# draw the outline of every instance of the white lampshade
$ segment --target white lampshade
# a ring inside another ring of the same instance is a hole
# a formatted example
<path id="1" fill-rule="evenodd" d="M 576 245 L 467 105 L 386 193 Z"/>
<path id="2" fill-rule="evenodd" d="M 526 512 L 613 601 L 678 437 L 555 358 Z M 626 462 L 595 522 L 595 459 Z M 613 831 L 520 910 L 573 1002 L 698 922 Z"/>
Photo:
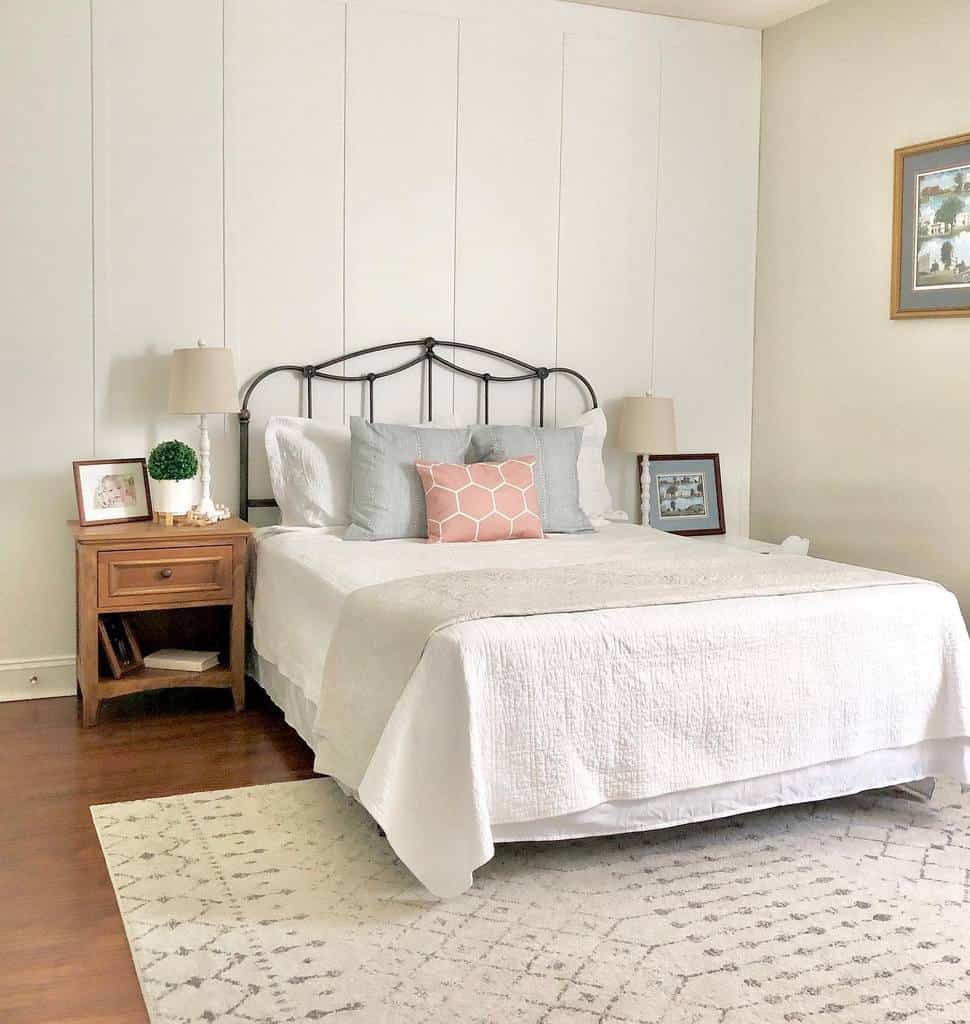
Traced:
<path id="1" fill-rule="evenodd" d="M 172 354 L 170 374 L 169 412 L 187 414 L 218 413 L 239 412 L 240 405 L 234 369 L 232 349 L 221 347 L 207 347 L 200 342 L 198 347 L 175 349 Z"/>
<path id="2" fill-rule="evenodd" d="M 669 398 L 643 395 L 626 397 L 623 400 L 617 446 L 624 451 L 637 454 L 648 454 L 673 453 L 676 448 L 676 438 L 673 400 Z"/>

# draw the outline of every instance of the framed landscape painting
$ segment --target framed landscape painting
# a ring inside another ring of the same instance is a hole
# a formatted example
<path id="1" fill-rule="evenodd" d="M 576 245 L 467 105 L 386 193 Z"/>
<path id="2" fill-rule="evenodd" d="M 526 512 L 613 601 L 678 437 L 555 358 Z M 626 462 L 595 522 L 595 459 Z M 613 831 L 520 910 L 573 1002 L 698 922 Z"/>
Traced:
<path id="1" fill-rule="evenodd" d="M 650 482 L 649 525 L 666 532 L 689 536 L 717 535 L 725 533 L 724 513 L 718 453 L 701 454 L 649 455 Z"/>
<path id="2" fill-rule="evenodd" d="M 969 133 L 896 150 L 891 318 L 970 316 L 970 137 Z"/>

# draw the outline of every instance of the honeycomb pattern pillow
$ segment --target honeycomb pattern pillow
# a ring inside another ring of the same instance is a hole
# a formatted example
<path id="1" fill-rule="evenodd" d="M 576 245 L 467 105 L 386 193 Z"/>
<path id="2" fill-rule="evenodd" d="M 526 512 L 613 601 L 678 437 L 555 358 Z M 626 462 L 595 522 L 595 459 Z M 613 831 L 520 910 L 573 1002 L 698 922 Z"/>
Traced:
<path id="1" fill-rule="evenodd" d="M 543 539 L 542 521 L 535 479 L 536 456 L 530 455 L 497 462 L 465 464 L 437 463 L 416 460 L 415 465 L 425 492 L 428 542 L 478 542 L 517 539 Z"/>

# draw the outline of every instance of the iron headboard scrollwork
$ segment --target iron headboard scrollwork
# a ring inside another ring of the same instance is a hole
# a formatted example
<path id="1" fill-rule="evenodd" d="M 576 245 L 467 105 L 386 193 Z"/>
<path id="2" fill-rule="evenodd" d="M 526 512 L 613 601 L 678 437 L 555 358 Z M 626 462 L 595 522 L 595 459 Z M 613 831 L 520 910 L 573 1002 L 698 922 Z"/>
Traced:
<path id="1" fill-rule="evenodd" d="M 284 364 L 271 367 L 256 375 L 246 387 L 239 416 L 240 499 L 239 516 L 247 520 L 251 508 L 276 507 L 276 501 L 271 498 L 249 498 L 249 428 L 251 417 L 250 400 L 257 386 L 269 377 L 281 373 L 292 373 L 304 378 L 306 390 L 306 416 L 313 418 L 313 380 L 325 380 L 340 383 L 367 383 L 368 420 L 374 421 L 374 385 L 377 380 L 395 375 L 422 364 L 426 365 L 427 419 L 433 419 L 433 398 L 432 375 L 434 366 L 438 365 L 456 373 L 482 382 L 483 422 L 489 423 L 489 398 L 491 385 L 533 380 L 539 383 L 538 408 L 539 427 L 544 425 L 545 384 L 552 374 L 570 375 L 588 391 L 592 409 L 598 406 L 596 395 L 588 379 L 579 372 L 569 368 L 536 366 L 515 357 L 483 347 L 456 341 L 440 341 L 430 337 L 424 339 L 383 344 L 346 353 L 316 364 L 304 365 Z M 394 350 L 419 349 L 417 354 L 397 365 L 384 370 L 353 375 L 327 372 L 329 368 L 357 358 Z M 514 374 L 500 375 L 474 370 L 459 364 L 439 354 L 438 347 L 475 353 L 503 362 L 522 371 Z"/>

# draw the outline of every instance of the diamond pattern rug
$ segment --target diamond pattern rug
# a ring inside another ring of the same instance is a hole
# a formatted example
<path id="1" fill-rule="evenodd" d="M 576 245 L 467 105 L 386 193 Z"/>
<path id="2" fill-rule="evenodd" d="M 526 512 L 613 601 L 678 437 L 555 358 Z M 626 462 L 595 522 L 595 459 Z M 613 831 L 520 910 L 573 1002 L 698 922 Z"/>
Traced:
<path id="1" fill-rule="evenodd" d="M 394 1024 L 760 1024 L 764 1022 L 839 1024 L 904 1021 L 920 1024 L 970 1022 L 970 796 L 944 781 L 926 806 L 884 794 L 870 794 L 652 833 L 555 843 L 499 846 L 494 861 L 477 872 L 474 890 L 450 902 L 432 899 L 397 860 L 367 814 L 328 779 L 313 780 L 97 807 L 93 811 L 152 1023 L 284 1024 L 313 1021 Z"/>

